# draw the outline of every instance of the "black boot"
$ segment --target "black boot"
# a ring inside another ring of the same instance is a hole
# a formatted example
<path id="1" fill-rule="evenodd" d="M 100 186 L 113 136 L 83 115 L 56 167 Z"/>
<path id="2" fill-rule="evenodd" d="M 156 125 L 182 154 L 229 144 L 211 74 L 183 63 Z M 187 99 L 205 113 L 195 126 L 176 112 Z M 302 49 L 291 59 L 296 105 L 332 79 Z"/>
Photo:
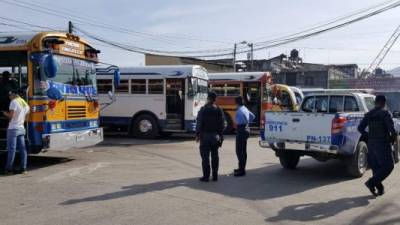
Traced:
<path id="1" fill-rule="evenodd" d="M 236 170 L 234 173 L 234 176 L 237 177 L 245 176 L 246 174 L 245 170 L 243 169 L 238 169 L 240 170 Z"/>
<path id="2" fill-rule="evenodd" d="M 375 186 L 371 184 L 370 180 L 369 179 L 366 183 L 365 181 L 365 186 L 368 188 L 372 195 L 377 196 L 378 194 L 376 192 Z"/>
<path id="3" fill-rule="evenodd" d="M 380 196 L 382 196 L 385 192 L 384 187 L 382 183 L 381 183 L 377 185 L 376 184 L 376 188 L 378 192 L 377 194 Z"/>

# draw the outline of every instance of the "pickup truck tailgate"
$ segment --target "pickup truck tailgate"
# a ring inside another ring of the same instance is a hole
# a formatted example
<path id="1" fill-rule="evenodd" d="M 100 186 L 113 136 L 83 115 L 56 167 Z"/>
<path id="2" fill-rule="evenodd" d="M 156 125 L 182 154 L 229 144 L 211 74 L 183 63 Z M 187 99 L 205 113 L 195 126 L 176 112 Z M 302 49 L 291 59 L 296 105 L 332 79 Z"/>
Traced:
<path id="1" fill-rule="evenodd" d="M 264 134 L 265 140 L 273 142 L 301 142 L 327 144 L 331 144 L 332 121 L 335 117 L 335 114 L 310 113 L 296 112 L 265 112 L 265 130 Z"/>

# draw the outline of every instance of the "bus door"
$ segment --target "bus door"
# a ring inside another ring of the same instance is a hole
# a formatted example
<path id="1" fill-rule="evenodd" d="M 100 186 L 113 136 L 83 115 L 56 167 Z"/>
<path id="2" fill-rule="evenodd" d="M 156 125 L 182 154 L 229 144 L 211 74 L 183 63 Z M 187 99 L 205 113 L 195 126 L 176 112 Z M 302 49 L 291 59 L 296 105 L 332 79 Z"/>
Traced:
<path id="1" fill-rule="evenodd" d="M 185 79 L 166 79 L 166 119 L 165 130 L 184 130 L 185 100 Z"/>
<path id="2" fill-rule="evenodd" d="M 26 62 L 26 54 L 22 53 L 21 52 L 21 56 L 16 60 L 15 64 L 19 64 L 18 66 L 12 65 L 11 66 L 5 65 L 0 65 L 0 84 L 2 88 L 0 92 L 0 150 L 4 150 L 6 147 L 6 136 L 9 120 L 1 112 L 2 111 L 8 111 L 9 109 L 10 100 L 8 96 L 8 91 L 13 89 L 19 91 L 20 96 L 26 100 L 27 81 Z M 8 75 L 4 74 L 8 73 Z M 4 61 L 7 62 L 7 60 Z"/>
<path id="3" fill-rule="evenodd" d="M 246 107 L 255 115 L 255 119 L 254 120 L 250 125 L 251 126 L 259 127 L 260 123 L 261 101 L 261 83 L 259 82 L 244 82 L 243 85 L 243 96 L 245 104 Z"/>

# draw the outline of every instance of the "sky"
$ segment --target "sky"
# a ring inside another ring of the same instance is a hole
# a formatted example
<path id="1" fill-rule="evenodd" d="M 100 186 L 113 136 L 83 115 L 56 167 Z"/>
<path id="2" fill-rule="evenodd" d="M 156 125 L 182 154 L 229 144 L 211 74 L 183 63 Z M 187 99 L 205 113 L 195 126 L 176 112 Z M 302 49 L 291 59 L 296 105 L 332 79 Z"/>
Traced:
<path id="1" fill-rule="evenodd" d="M 338 0 L 332 1 L 310 0 L 173 0 L 166 1 L 158 0 L 147 1 L 140 0 L 71 0 L 65 1 L 43 0 L 34 0 L 31 4 L 39 4 L 46 8 L 61 10 L 73 15 L 65 18 L 5 3 L 14 0 L 0 0 L 1 16 L 31 23 L 37 25 L 46 26 L 58 29 L 66 29 L 69 19 L 79 28 L 113 41 L 154 49 L 183 51 L 222 48 L 233 48 L 234 43 L 238 43 L 242 41 L 253 42 L 262 41 L 303 30 L 317 24 L 387 1 L 388 0 Z M 368 66 L 399 24 L 400 18 L 400 7 L 399 7 L 341 29 L 319 35 L 309 39 L 274 48 L 264 49 L 255 53 L 255 59 L 261 59 L 276 56 L 283 53 L 288 55 L 293 48 L 299 49 L 303 62 L 329 64 L 338 64 L 357 63 L 362 68 Z M 115 64 L 119 66 L 133 66 L 144 65 L 144 55 L 113 48 L 89 39 L 95 48 L 101 49 L 100 60 L 107 63 Z M 73 14 L 89 18 L 96 21 L 121 27 L 135 31 L 128 34 L 104 29 L 81 23 Z M 400 40 L 394 46 L 383 62 L 382 67 L 387 70 L 400 66 Z M 0 19 L 0 32 L 13 31 L 21 32 L 29 28 L 21 24 L 18 28 L 1 24 L 8 22 Z M 246 55 L 239 55 L 238 59 L 244 59 Z M 30 0 L 15 0 L 29 2 Z"/>

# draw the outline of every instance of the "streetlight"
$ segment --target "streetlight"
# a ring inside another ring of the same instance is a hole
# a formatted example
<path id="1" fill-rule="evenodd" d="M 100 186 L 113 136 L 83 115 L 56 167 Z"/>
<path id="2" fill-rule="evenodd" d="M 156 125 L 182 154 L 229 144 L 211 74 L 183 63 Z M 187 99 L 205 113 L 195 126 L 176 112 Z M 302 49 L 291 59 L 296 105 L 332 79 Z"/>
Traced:
<path id="1" fill-rule="evenodd" d="M 250 51 L 251 69 L 252 70 L 254 65 L 253 64 L 254 59 L 253 54 L 253 43 L 248 43 L 247 41 L 243 41 L 239 43 L 234 43 L 233 60 L 233 69 L 235 73 L 236 71 L 236 59 L 237 45 L 240 44 L 244 45 L 246 44 L 249 48 L 250 46 Z"/>

